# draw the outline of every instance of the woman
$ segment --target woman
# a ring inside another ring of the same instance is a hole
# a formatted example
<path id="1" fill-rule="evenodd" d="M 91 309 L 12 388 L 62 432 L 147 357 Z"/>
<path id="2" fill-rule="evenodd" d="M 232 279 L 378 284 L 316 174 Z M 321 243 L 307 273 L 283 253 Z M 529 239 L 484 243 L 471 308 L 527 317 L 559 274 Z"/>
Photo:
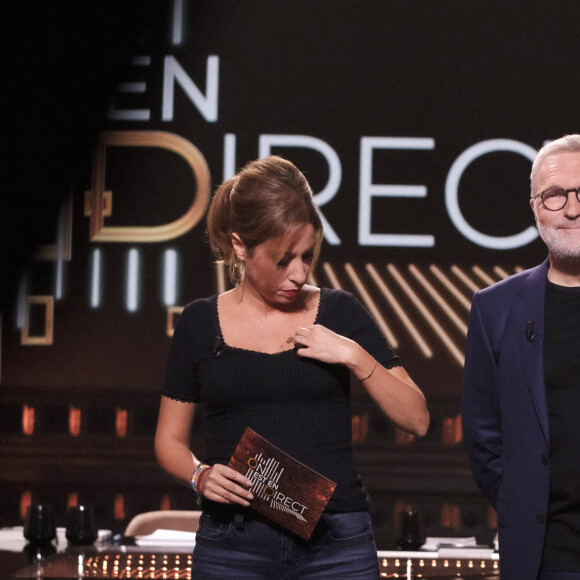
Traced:
<path id="1" fill-rule="evenodd" d="M 197 300 L 187 305 L 176 326 L 168 360 L 155 444 L 158 461 L 171 475 L 192 486 L 202 500 L 203 511 L 194 549 L 194 578 L 379 578 L 378 560 L 370 523 L 367 495 L 352 462 L 349 386 L 351 375 L 359 379 L 387 416 L 398 426 L 422 437 L 430 422 L 423 395 L 404 370 L 369 315 L 350 293 L 316 288 L 305 283 L 317 258 L 322 239 L 322 226 L 307 180 L 293 164 L 275 155 L 267 159 L 251 162 L 238 174 L 218 188 L 208 214 L 208 235 L 213 252 L 228 265 L 235 288 L 218 296 Z M 247 426 L 302 462 L 338 484 L 311 539 L 307 542 L 262 519 L 248 507 L 253 497 L 247 488 L 252 482 L 226 465 Z M 190 430 L 195 410 L 198 414 L 204 449 L 197 457 L 189 451 Z"/>

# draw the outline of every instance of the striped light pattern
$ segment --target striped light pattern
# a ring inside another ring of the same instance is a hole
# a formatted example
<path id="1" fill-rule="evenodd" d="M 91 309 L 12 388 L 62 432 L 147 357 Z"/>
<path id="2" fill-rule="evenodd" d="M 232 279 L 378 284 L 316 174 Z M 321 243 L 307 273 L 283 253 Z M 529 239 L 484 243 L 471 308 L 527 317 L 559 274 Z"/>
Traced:
<path id="1" fill-rule="evenodd" d="M 167 307 L 176 305 L 177 301 L 178 275 L 179 273 L 178 255 L 176 250 L 172 249 L 169 249 L 164 252 L 163 259 L 163 304 Z"/>
<path id="2" fill-rule="evenodd" d="M 317 271 L 320 285 L 327 286 L 352 292 L 361 300 L 376 320 L 383 333 L 393 348 L 409 341 L 422 357 L 431 358 L 444 352 L 461 368 L 464 363 L 463 347 L 467 331 L 467 322 L 473 292 L 488 286 L 522 270 L 520 266 L 511 267 L 474 265 L 468 267 L 456 265 L 412 264 L 403 265 L 366 263 L 362 265 L 348 262 L 343 264 L 324 262 Z"/>
<path id="3" fill-rule="evenodd" d="M 97 248 L 92 252 L 91 267 L 90 294 L 90 304 L 91 308 L 95 309 L 100 307 L 102 303 L 102 250 Z"/>
<path id="4" fill-rule="evenodd" d="M 137 312 L 140 304 L 140 254 L 137 249 L 130 249 L 127 256 L 126 287 L 126 307 L 129 312 Z"/>
<path id="5" fill-rule="evenodd" d="M 377 323 L 379 327 L 387 339 L 390 345 L 394 348 L 398 347 L 399 343 L 394 334 L 386 322 L 376 304 L 372 299 L 368 291 L 352 265 L 349 263 L 345 263 L 344 268 L 354 284 L 360 296 Z"/>

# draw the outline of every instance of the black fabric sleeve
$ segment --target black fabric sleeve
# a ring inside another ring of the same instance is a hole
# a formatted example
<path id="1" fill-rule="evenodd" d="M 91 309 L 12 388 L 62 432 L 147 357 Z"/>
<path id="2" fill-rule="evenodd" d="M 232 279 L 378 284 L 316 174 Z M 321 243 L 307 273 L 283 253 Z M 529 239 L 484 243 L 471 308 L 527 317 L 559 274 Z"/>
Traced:
<path id="1" fill-rule="evenodd" d="M 197 367 L 202 360 L 211 353 L 211 348 L 215 341 L 216 330 L 212 304 L 212 298 L 197 300 L 187 305 L 180 316 L 175 328 L 170 347 L 167 361 L 162 393 L 165 396 L 179 401 L 197 403 L 199 399 L 199 383 L 197 375 Z"/>
<path id="2" fill-rule="evenodd" d="M 325 289 L 323 299 L 324 308 L 321 314 L 321 323 L 334 331 L 355 341 L 380 363 L 385 369 L 403 365 L 400 359 L 388 344 L 374 319 L 359 301 L 350 293 L 344 291 Z"/>

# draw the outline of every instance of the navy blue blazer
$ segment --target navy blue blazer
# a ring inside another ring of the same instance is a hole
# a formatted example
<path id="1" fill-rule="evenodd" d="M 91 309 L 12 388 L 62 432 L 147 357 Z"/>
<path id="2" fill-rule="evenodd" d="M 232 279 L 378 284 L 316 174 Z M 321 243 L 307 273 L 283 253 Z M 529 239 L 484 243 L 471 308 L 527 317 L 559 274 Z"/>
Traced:
<path id="1" fill-rule="evenodd" d="M 462 422 L 465 442 L 473 473 L 478 486 L 497 510 L 501 580 L 534 580 L 537 576 L 541 562 L 549 497 L 550 474 L 548 418 L 544 380 L 543 353 L 544 301 L 548 266 L 547 260 L 541 265 L 508 278 L 474 294 L 470 314 L 462 392 Z"/>

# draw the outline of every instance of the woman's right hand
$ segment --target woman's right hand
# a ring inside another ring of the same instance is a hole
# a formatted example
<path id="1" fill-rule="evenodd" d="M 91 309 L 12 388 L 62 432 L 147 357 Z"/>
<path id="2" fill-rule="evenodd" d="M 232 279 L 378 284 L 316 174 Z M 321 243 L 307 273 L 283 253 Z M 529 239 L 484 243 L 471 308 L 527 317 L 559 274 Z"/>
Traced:
<path id="1" fill-rule="evenodd" d="M 200 491 L 202 496 L 209 500 L 221 503 L 232 504 L 236 503 L 245 506 L 249 506 L 254 495 L 247 489 L 253 485 L 252 481 L 228 466 L 220 464 L 216 464 L 203 478 Z"/>

